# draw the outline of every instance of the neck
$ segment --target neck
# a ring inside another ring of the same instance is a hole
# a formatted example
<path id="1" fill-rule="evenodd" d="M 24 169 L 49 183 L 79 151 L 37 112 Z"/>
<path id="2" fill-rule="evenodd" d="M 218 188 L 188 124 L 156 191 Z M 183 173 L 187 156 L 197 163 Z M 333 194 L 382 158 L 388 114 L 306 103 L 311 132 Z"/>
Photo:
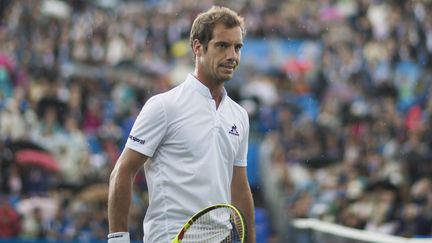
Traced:
<path id="1" fill-rule="evenodd" d="M 195 70 L 193 74 L 197 79 L 199 81 L 206 86 L 209 90 L 213 99 L 215 100 L 216 106 L 217 107 L 218 107 L 222 99 L 224 84 L 224 82 L 218 82 L 211 79 L 206 78 L 206 76 L 201 74 Z"/>

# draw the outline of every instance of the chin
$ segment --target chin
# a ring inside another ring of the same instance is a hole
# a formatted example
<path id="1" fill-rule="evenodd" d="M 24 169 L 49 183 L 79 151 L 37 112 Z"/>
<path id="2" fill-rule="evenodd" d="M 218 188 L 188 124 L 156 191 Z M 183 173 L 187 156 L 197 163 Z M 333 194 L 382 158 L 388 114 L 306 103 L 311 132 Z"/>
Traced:
<path id="1" fill-rule="evenodd" d="M 223 81 L 224 82 L 231 80 L 233 76 L 233 74 L 224 74 L 219 76 L 219 80 Z"/>
<path id="2" fill-rule="evenodd" d="M 227 82 L 231 80 L 232 76 L 228 77 L 224 76 L 225 77 L 220 77 L 219 80 L 221 83 Z"/>

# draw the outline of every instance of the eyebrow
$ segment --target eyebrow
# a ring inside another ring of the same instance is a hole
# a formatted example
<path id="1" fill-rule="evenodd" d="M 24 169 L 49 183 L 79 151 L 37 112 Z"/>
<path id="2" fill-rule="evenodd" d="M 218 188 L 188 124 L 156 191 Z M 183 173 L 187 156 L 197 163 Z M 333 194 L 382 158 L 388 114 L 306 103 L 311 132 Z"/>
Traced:
<path id="1" fill-rule="evenodd" d="M 231 45 L 233 44 L 227 41 L 215 41 L 214 43 L 215 45 L 220 44 L 224 44 Z M 234 43 L 234 46 L 238 47 L 242 47 L 243 46 L 243 42 L 236 42 L 238 43 Z"/>

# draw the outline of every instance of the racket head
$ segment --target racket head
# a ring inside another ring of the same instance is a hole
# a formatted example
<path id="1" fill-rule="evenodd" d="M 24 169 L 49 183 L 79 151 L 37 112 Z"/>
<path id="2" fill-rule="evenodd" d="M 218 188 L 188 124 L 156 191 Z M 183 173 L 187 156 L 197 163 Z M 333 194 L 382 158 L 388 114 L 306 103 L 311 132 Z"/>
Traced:
<path id="1" fill-rule="evenodd" d="M 172 242 L 173 243 L 195 243 L 193 242 L 208 243 L 230 242 L 242 243 L 246 242 L 247 234 L 246 221 L 241 211 L 231 204 L 216 204 L 201 210 L 192 216 L 183 226 Z"/>

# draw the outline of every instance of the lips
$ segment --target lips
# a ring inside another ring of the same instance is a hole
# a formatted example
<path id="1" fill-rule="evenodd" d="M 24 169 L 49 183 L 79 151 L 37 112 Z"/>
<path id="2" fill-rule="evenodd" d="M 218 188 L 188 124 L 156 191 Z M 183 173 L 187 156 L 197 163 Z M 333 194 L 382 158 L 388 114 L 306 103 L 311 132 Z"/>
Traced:
<path id="1" fill-rule="evenodd" d="M 226 69 L 234 70 L 236 66 L 231 64 L 224 64 L 220 65 L 220 66 Z"/>
<path id="2" fill-rule="evenodd" d="M 221 66 L 222 68 L 229 69 L 234 69 L 234 66 Z"/>

